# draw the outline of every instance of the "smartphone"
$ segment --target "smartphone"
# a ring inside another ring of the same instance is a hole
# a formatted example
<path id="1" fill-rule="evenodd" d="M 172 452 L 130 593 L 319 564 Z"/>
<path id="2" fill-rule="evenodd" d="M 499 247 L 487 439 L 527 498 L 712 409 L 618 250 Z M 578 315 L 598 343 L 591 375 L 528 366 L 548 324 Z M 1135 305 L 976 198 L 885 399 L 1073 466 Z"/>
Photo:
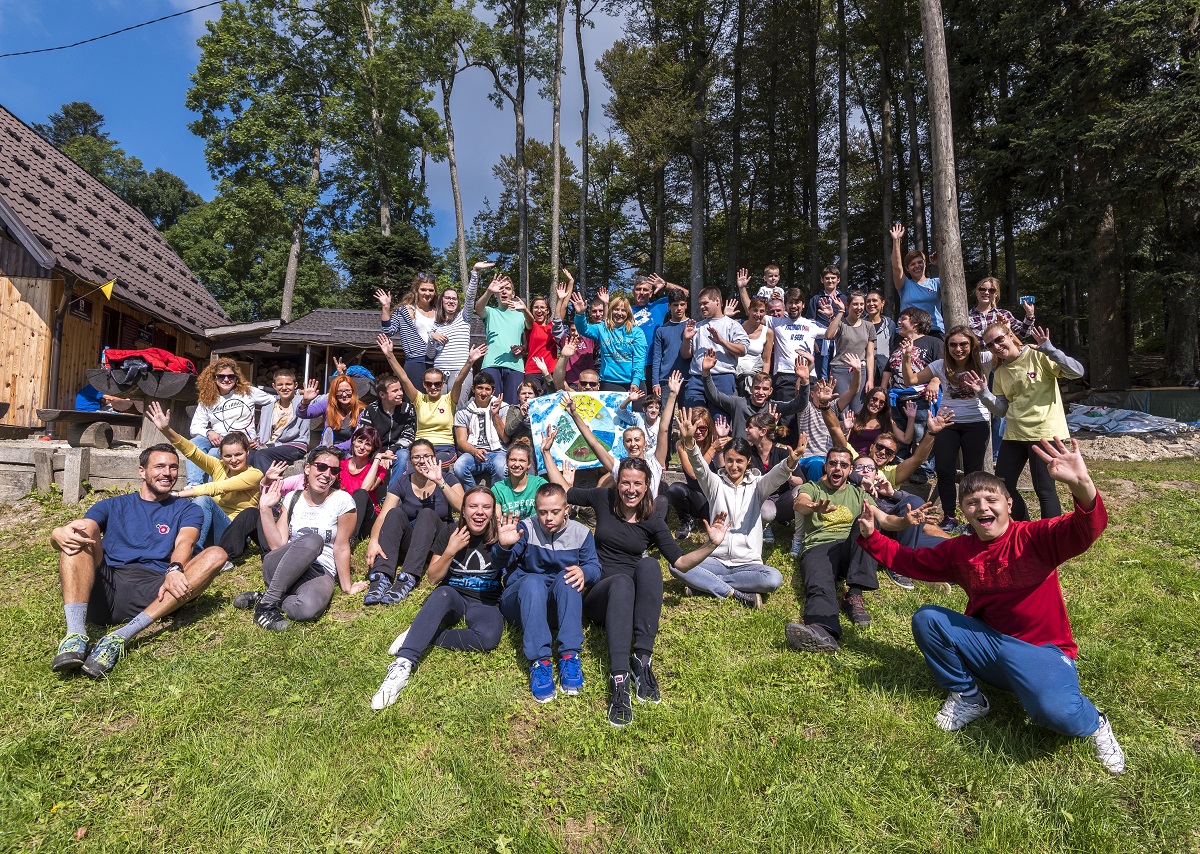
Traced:
<path id="1" fill-rule="evenodd" d="M 1036 296 L 1020 296 L 1019 299 L 1020 304 L 1025 305 L 1025 304 L 1032 305 L 1036 303 Z"/>

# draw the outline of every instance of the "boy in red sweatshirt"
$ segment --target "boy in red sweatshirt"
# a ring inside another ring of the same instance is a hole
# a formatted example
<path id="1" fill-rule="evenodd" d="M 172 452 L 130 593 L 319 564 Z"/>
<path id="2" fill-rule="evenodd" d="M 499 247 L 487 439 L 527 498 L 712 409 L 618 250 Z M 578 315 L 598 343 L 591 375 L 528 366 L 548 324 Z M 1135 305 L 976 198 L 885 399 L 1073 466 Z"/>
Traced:
<path id="1" fill-rule="evenodd" d="M 969 596 L 965 614 L 932 605 L 921 607 L 912 618 L 914 637 L 938 685 L 950 692 L 935 720 L 940 728 L 953 732 L 988 714 L 991 708 L 976 679 L 1015 693 L 1034 723 L 1063 734 L 1090 738 L 1097 758 L 1112 775 L 1124 772 L 1125 758 L 1108 721 L 1081 692 L 1075 659 L 1078 655 L 1058 578 L 1057 565 L 1086 551 L 1107 526 L 1107 513 L 1074 440 L 1070 450 L 1058 439 L 1033 447 L 1055 480 L 1068 486 L 1075 502 L 1073 513 L 1028 523 L 1011 519 L 1012 500 L 1001 478 L 981 471 L 966 476 L 960 484 L 960 506 L 974 533 L 950 539 L 931 549 L 907 549 L 876 531 L 873 515 L 865 512 L 859 519 L 862 548 L 896 573 L 925 581 L 948 581 L 959 584 Z"/>

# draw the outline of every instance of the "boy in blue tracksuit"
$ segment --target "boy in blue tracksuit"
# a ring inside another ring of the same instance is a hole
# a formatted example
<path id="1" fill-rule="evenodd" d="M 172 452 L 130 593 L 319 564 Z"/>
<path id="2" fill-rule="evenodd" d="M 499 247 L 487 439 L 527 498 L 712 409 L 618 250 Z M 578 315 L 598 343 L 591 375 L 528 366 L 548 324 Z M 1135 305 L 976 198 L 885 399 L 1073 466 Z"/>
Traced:
<path id="1" fill-rule="evenodd" d="M 549 612 L 553 606 L 556 617 L 559 649 L 559 685 L 567 695 L 577 695 L 584 684 L 580 658 L 583 641 L 582 616 L 582 593 L 585 586 L 600 580 L 601 569 L 591 531 L 580 523 L 569 519 L 565 490 L 555 484 L 543 484 L 535 493 L 536 518 L 529 517 L 519 521 L 507 517 L 500 525 L 498 555 L 509 567 L 501 602 L 501 611 L 510 623 L 523 631 L 523 650 L 530 663 L 530 688 L 535 701 L 546 703 L 556 698 L 552 659 L 553 636 L 550 626 Z"/>

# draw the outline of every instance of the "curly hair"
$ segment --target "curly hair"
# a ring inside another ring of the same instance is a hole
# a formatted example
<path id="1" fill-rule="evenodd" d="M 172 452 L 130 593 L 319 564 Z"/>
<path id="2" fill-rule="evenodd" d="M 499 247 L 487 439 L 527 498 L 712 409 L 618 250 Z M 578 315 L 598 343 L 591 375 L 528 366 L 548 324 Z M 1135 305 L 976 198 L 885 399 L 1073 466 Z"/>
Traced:
<path id="1" fill-rule="evenodd" d="M 330 428 L 336 431 L 342 428 L 343 421 L 347 420 L 352 424 L 357 424 L 362 413 L 366 407 L 358 397 L 357 388 L 350 377 L 343 375 L 337 375 L 331 379 L 327 395 L 327 406 L 325 416 L 326 422 Z M 339 388 L 347 383 L 354 392 L 353 403 L 349 412 L 343 412 L 336 398 L 336 393 Z"/>
<path id="2" fill-rule="evenodd" d="M 230 393 L 241 395 L 248 393 L 249 389 L 249 384 L 242 374 L 235 361 L 226 357 L 222 357 L 206 366 L 197 377 L 196 384 L 199 403 L 211 407 L 222 396 L 215 379 L 215 374 L 222 369 L 233 369 L 237 379 Z"/>

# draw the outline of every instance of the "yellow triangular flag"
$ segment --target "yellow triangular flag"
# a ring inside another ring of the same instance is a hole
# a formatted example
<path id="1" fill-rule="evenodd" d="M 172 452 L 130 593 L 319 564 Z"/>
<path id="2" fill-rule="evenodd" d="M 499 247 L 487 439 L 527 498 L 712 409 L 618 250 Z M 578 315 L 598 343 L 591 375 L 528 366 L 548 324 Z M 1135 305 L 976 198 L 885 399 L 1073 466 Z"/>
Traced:
<path id="1" fill-rule="evenodd" d="M 113 288 L 115 284 L 115 278 L 100 286 L 99 290 L 103 293 L 106 299 L 110 300 L 111 298 Z"/>

